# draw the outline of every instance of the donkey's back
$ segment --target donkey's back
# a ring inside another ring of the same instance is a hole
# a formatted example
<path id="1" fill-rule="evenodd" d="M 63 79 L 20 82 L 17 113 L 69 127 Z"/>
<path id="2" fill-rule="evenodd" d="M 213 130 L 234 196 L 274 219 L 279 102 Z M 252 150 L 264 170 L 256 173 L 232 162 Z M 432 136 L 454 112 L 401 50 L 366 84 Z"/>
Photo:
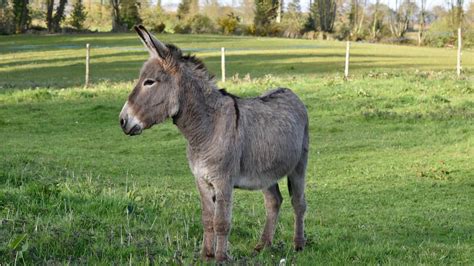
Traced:
<path id="1" fill-rule="evenodd" d="M 269 187 L 275 183 L 282 177 L 291 173 L 301 160 L 308 147 L 308 118 L 306 108 L 300 99 L 289 89 L 280 88 L 269 91 L 258 97 L 250 99 L 238 99 L 239 117 L 239 131 L 242 155 L 240 162 L 240 176 L 235 182 L 235 186 L 247 189 L 261 189 Z"/>

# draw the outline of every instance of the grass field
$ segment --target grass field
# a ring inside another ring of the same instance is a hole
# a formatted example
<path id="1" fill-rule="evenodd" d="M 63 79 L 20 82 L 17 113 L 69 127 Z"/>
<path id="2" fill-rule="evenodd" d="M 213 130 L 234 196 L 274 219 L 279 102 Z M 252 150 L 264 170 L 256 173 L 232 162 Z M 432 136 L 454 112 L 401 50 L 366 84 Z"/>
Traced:
<path id="1" fill-rule="evenodd" d="M 139 68 L 148 56 L 135 34 L 94 34 L 90 35 L 26 36 L 0 37 L 0 88 L 51 87 L 58 87 L 62 88 L 83 85 L 84 77 L 85 43 L 91 43 L 91 81 L 98 83 L 105 81 L 120 82 L 127 82 L 137 78 Z M 320 77 L 343 72 L 345 56 L 345 42 L 328 42 L 271 38 L 229 37 L 206 35 L 159 35 L 161 40 L 174 43 L 189 52 L 194 52 L 204 60 L 210 71 L 220 77 L 220 48 L 224 46 L 227 50 L 227 75 L 231 76 L 237 73 L 243 78 L 248 72 L 252 78 L 265 76 L 267 74 L 283 77 Z M 350 71 L 354 74 L 366 74 L 370 72 L 401 70 L 410 71 L 455 71 L 456 61 L 456 49 L 422 48 L 373 44 L 353 43 L 351 50 L 351 62 Z M 464 50 L 463 55 L 463 69 L 472 76 L 474 64 L 474 50 Z"/>
<path id="2" fill-rule="evenodd" d="M 473 80 L 474 52 L 464 51 L 464 78 L 458 79 L 454 77 L 455 54 L 454 50 L 362 44 L 353 44 L 350 81 L 341 78 L 344 56 L 344 44 L 336 42 L 208 36 L 164 35 L 162 39 L 174 42 L 190 51 L 196 51 L 215 74 L 219 75 L 219 46 L 228 47 L 228 73 L 241 76 L 221 85 L 239 96 L 255 96 L 270 87 L 283 86 L 292 88 L 304 100 L 310 114 L 311 147 L 307 178 L 308 211 L 306 221 L 307 248 L 301 254 L 292 251 L 292 230 L 293 216 L 285 182 L 281 182 L 284 201 L 273 247 L 256 256 L 251 253 L 263 227 L 265 212 L 261 193 L 236 190 L 230 251 L 239 264 L 275 265 L 283 258 L 298 265 L 357 264 L 474 264 L 474 145 L 474 89 Z M 202 230 L 198 194 L 185 157 L 185 141 L 171 122 L 157 126 L 138 137 L 125 137 L 118 124 L 118 114 L 147 55 L 134 35 L 101 35 L 0 37 L 0 193 L 0 263 L 143 264 L 199 264 L 199 253 Z M 82 89 L 84 42 L 94 45 L 92 64 L 92 88 Z M 242 78 L 248 72 L 252 78 Z"/>

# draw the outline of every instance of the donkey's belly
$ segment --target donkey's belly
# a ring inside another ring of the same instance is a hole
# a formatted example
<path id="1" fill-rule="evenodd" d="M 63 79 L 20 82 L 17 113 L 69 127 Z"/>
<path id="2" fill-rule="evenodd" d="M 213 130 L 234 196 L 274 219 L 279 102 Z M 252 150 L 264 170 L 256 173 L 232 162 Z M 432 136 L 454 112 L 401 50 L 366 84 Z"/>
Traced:
<path id="1" fill-rule="evenodd" d="M 259 190 L 267 188 L 277 183 L 278 181 L 281 177 L 269 177 L 264 175 L 259 177 L 253 176 L 238 176 L 240 177 L 234 179 L 234 188 L 239 188 L 249 190 Z"/>

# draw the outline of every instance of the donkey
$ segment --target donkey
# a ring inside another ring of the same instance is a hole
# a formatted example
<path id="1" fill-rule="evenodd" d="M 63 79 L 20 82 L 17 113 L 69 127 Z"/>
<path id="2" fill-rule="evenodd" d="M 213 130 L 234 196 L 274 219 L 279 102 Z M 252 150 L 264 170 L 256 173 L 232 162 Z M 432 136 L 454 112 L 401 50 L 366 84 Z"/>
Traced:
<path id="1" fill-rule="evenodd" d="M 266 210 L 266 222 L 260 240 L 255 248 L 257 252 L 271 245 L 282 200 L 277 180 L 287 175 L 289 192 L 295 215 L 294 230 L 294 245 L 296 250 L 302 250 L 305 244 L 304 231 L 304 216 L 306 209 L 304 190 L 309 141 L 308 130 L 308 116 L 304 103 L 289 89 L 281 88 L 270 91 L 256 98 L 242 99 L 218 88 L 212 75 L 210 75 L 201 61 L 190 55 L 183 55 L 180 49 L 173 45 L 161 43 L 141 25 L 134 28 L 150 54 L 149 59 L 144 63 L 137 83 L 130 94 L 119 116 L 120 127 L 126 135 L 139 135 L 143 131 L 170 118 L 187 140 L 187 158 L 201 197 L 203 232 L 202 257 L 206 260 L 214 259 L 219 262 L 230 260 L 228 253 L 228 239 L 231 227 L 232 200 L 233 188 L 263 191 Z"/>

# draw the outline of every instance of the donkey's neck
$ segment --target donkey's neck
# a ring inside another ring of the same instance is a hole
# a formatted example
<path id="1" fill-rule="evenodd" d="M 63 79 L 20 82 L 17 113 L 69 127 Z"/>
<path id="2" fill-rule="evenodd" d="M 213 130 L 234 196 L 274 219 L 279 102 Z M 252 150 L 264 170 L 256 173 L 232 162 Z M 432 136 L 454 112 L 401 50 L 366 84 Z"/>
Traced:
<path id="1" fill-rule="evenodd" d="M 214 126 L 216 107 L 218 109 L 219 101 L 223 96 L 219 91 L 213 81 L 193 80 L 188 80 L 182 85 L 183 93 L 180 98 L 180 104 L 178 113 L 173 118 L 173 122 L 178 128 L 187 140 L 189 145 L 194 148 L 198 148 L 203 144 L 211 137 Z"/>

